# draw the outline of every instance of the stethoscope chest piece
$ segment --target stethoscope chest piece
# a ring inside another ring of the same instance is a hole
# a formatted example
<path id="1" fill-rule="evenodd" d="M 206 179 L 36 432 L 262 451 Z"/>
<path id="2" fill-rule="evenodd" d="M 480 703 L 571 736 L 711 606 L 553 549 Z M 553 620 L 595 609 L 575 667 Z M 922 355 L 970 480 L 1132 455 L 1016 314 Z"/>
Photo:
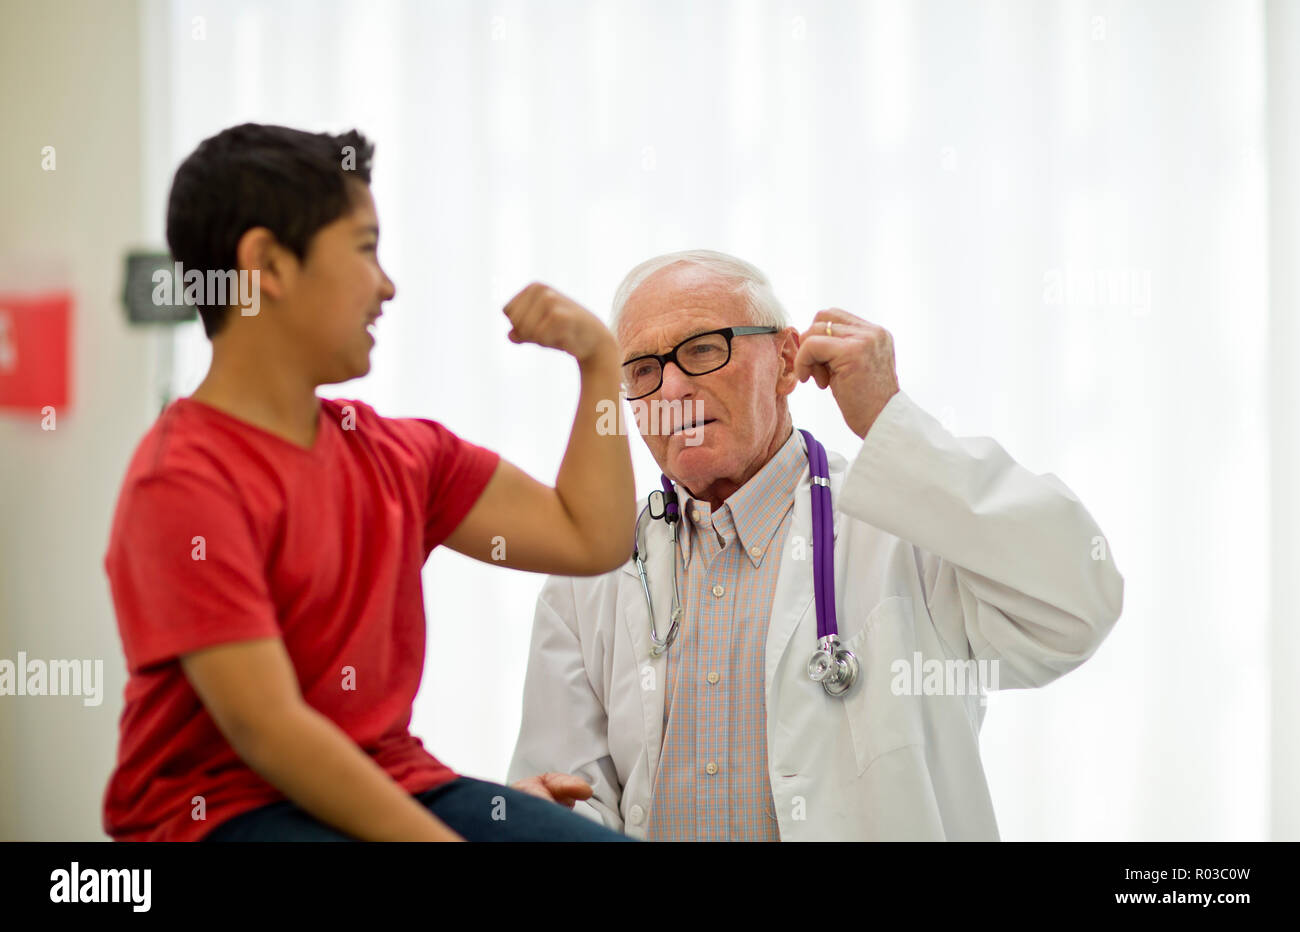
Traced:
<path id="1" fill-rule="evenodd" d="M 818 639 L 818 647 L 809 660 L 807 666 L 807 674 L 813 682 L 820 683 L 827 694 L 833 697 L 841 696 L 852 687 L 858 676 L 859 666 L 856 656 L 849 650 L 841 646 L 838 636 L 833 634 Z"/>

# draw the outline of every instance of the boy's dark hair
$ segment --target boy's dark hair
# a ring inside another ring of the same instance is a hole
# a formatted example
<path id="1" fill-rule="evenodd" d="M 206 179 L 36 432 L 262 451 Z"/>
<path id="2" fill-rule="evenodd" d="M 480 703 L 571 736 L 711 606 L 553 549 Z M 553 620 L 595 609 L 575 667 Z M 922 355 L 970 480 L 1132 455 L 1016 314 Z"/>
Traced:
<path id="1" fill-rule="evenodd" d="M 369 185 L 373 145 L 356 129 L 339 135 L 306 132 L 285 127 L 247 123 L 227 129 L 203 141 L 181 164 L 173 179 L 167 211 L 167 239 L 174 260 L 181 262 L 186 273 L 193 269 L 207 272 L 237 270 L 236 245 L 245 231 L 260 226 L 268 228 L 279 242 L 303 260 L 317 231 L 350 211 L 353 197 L 346 184 L 350 179 Z M 206 335 L 211 339 L 223 327 L 230 307 L 198 305 Z"/>

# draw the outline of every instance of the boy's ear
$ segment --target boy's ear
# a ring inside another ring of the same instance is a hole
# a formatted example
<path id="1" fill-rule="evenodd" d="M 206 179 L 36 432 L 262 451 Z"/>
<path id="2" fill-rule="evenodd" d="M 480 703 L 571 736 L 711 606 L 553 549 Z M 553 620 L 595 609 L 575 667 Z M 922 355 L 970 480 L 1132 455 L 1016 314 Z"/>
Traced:
<path id="1" fill-rule="evenodd" d="M 259 294 L 278 301 L 291 289 L 299 269 L 298 259 L 291 251 L 280 244 L 273 233 L 266 227 L 253 227 L 244 232 L 237 243 L 236 258 L 239 269 L 258 272 Z"/>

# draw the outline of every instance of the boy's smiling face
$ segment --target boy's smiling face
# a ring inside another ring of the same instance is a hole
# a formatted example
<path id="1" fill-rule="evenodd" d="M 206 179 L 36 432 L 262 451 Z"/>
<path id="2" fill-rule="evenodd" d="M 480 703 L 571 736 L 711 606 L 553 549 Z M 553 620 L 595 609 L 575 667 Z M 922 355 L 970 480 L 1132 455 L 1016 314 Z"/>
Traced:
<path id="1" fill-rule="evenodd" d="M 376 342 L 368 328 L 382 312 L 382 304 L 395 296 L 395 286 L 378 262 L 378 220 L 370 188 L 359 182 L 348 182 L 353 209 L 320 229 L 310 241 L 305 258 L 292 266 L 283 279 L 283 293 L 270 312 L 275 318 L 270 322 L 283 340 L 283 349 L 310 374 L 316 384 L 338 383 L 365 375 L 370 371 L 370 352 Z"/>

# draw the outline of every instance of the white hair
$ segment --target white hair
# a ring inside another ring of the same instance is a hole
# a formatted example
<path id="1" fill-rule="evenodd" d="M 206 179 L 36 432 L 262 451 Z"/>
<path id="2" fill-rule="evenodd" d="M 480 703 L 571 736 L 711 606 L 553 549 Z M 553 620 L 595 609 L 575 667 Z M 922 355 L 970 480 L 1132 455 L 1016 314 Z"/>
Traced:
<path id="1" fill-rule="evenodd" d="M 655 257 L 639 264 L 627 274 L 615 293 L 609 324 L 611 330 L 617 337 L 625 305 L 633 293 L 650 277 L 660 270 L 679 263 L 684 263 L 700 267 L 733 284 L 734 290 L 745 297 L 750 308 L 753 325 L 783 328 L 790 326 L 787 314 L 775 295 L 767 278 L 758 268 L 743 260 L 724 253 L 708 250 L 686 250 Z"/>

